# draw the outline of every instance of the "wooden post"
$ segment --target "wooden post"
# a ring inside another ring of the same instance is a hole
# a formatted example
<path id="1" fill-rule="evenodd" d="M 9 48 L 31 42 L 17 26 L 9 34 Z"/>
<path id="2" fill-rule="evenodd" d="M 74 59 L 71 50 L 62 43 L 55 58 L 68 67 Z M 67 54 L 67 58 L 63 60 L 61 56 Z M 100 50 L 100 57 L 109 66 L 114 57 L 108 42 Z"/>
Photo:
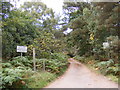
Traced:
<path id="1" fill-rule="evenodd" d="M 34 71 L 36 71 L 36 67 L 35 56 L 35 48 L 33 48 L 33 59 Z"/>
<path id="2" fill-rule="evenodd" d="M 43 60 L 43 71 L 45 71 L 45 60 Z"/>
<path id="3" fill-rule="evenodd" d="M 21 53 L 21 59 L 22 57 L 22 51 Z"/>

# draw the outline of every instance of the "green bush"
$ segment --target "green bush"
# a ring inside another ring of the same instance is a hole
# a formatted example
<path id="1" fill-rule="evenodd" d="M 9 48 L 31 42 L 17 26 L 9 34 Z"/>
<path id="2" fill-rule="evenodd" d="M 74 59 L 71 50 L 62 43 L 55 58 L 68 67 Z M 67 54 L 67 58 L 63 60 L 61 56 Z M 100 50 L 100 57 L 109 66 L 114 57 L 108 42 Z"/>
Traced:
<path id="1" fill-rule="evenodd" d="M 64 54 L 60 53 L 52 53 L 51 55 L 51 59 L 57 59 L 61 61 L 65 61 L 65 63 L 68 58 L 68 56 Z"/>
<path id="2" fill-rule="evenodd" d="M 110 74 L 111 73 L 115 75 L 118 75 L 118 67 L 114 66 L 110 67 L 108 67 L 107 70 L 107 74 Z"/>
<path id="3" fill-rule="evenodd" d="M 36 67 L 38 71 L 42 69 L 43 69 L 43 61 L 45 61 L 46 63 L 47 59 L 43 59 L 45 58 L 41 59 L 35 59 L 36 61 Z"/>
<path id="4" fill-rule="evenodd" d="M 28 86 L 27 87 L 27 82 L 25 82 L 25 85 L 21 85 L 20 81 L 28 81 L 26 80 L 30 78 L 28 77 L 34 76 L 32 70 L 33 66 L 33 62 L 32 61 L 27 58 L 29 57 L 23 57 L 17 56 L 19 57 L 14 57 L 12 60 L 7 63 L 2 63 L 3 69 L 4 70 L 1 70 L 0 76 L 2 76 L 2 87 L 5 88 L 27 88 Z M 63 73 L 67 67 L 68 65 L 68 60 L 67 62 L 68 57 L 65 55 L 61 53 L 53 53 L 50 58 L 51 59 L 36 59 L 36 63 L 37 71 L 40 71 L 43 67 L 43 61 L 45 61 L 45 65 L 46 71 L 50 72 L 47 74 L 48 76 L 54 74 L 55 75 L 59 75 Z M 49 81 L 48 82 L 52 80 L 53 80 L 53 76 L 49 76 L 52 78 L 50 79 L 49 79 L 43 80 L 43 82 L 41 81 L 43 83 L 43 87 L 45 85 L 44 82 L 47 83 L 47 80 Z M 43 78 L 46 79 L 44 78 L 46 77 L 44 73 Z M 38 79 L 37 77 L 34 78 Z M 50 74 L 51 72 L 52 74 Z"/>
<path id="5" fill-rule="evenodd" d="M 15 57 L 12 59 L 13 60 L 6 63 L 2 63 L 2 70 L 0 72 L 2 73 L 0 73 L 2 77 L 1 80 L 2 78 L 2 88 L 9 88 L 13 86 L 13 82 L 14 83 L 24 78 L 21 78 L 25 76 L 25 75 L 28 71 L 32 71 L 33 70 L 29 67 L 31 67 L 31 64 L 30 59 L 29 61 L 27 57 L 23 57 L 17 56 L 19 57 Z"/>
<path id="6" fill-rule="evenodd" d="M 43 69 L 43 63 L 45 61 L 45 67 L 47 71 L 52 72 L 52 73 L 56 73 L 57 74 L 61 72 L 62 72 L 62 68 L 61 67 L 63 67 L 64 70 L 64 67 L 67 68 L 68 65 L 68 56 L 61 53 L 52 53 L 49 59 L 42 58 L 42 59 L 36 59 L 36 67 L 38 71 L 40 70 Z M 63 70 L 63 71 L 65 71 Z"/>
<path id="7" fill-rule="evenodd" d="M 49 59 L 51 55 L 50 52 L 44 52 L 46 51 L 42 52 L 39 52 L 39 55 L 36 57 L 40 58 L 44 58 Z"/>
<path id="8" fill-rule="evenodd" d="M 106 68 L 113 65 L 114 63 L 115 62 L 111 59 L 108 61 L 103 61 L 98 63 L 97 65 L 102 68 L 102 67 L 106 67 Z"/>
<path id="9" fill-rule="evenodd" d="M 8 68 L 12 67 L 12 64 L 10 63 L 2 63 L 2 68 Z"/>
<path id="10" fill-rule="evenodd" d="M 33 61 L 28 60 L 28 58 L 27 57 L 23 57 L 17 56 L 19 57 L 14 57 L 10 63 L 16 67 L 19 66 L 27 66 L 25 67 L 29 66 L 27 67 L 33 67 L 31 66 L 32 62 Z"/>
<path id="11" fill-rule="evenodd" d="M 4 88 L 8 88 L 12 86 L 14 82 L 15 82 L 22 79 L 22 78 L 25 74 L 27 70 L 24 70 L 16 68 L 4 68 L 2 74 L 2 87 Z"/>
<path id="12" fill-rule="evenodd" d="M 103 61 L 96 64 L 98 65 L 96 65 L 100 70 L 101 73 L 105 75 L 111 74 L 114 75 L 118 75 L 119 70 L 118 69 L 118 65 L 113 63 L 115 62 L 111 59 L 107 61 Z"/>

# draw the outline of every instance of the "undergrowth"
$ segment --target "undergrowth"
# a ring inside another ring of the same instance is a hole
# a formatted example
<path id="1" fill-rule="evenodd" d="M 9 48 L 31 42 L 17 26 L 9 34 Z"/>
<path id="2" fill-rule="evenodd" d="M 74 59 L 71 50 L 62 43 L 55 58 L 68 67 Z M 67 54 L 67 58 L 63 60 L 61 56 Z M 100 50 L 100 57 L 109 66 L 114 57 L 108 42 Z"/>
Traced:
<path id="1" fill-rule="evenodd" d="M 51 81 L 55 80 L 57 76 L 55 76 L 57 75 L 49 72 L 35 72 L 37 73 L 33 73 L 35 74 L 31 76 L 32 77 L 26 78 L 27 86 L 29 88 L 42 88 L 48 85 Z"/>
<path id="2" fill-rule="evenodd" d="M 28 57 L 23 57 L 17 56 L 19 57 L 14 57 L 11 61 L 2 63 L 1 62 L 2 68 L 0 71 L 0 80 L 2 80 L 2 85 L 0 85 L 0 88 L 6 89 L 13 88 L 42 88 L 44 87 L 50 82 L 56 78 L 64 73 L 68 66 L 68 64 L 69 64 L 67 59 L 68 59 L 67 55 L 65 55 L 61 53 L 52 53 L 51 58 L 47 59 L 45 58 L 40 59 L 36 59 L 36 66 L 37 72 L 33 71 L 33 64 L 32 60 L 28 59 Z M 43 62 L 45 62 L 45 68 L 46 72 L 40 72 L 43 71 Z"/>

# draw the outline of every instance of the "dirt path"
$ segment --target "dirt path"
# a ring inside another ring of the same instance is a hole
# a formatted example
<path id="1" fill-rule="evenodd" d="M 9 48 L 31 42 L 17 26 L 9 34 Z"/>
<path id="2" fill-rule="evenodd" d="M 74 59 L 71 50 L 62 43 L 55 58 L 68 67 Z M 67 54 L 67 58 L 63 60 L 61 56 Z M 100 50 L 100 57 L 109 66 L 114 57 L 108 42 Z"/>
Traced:
<path id="1" fill-rule="evenodd" d="M 118 88 L 118 85 L 117 84 L 113 82 L 108 80 L 106 77 L 95 73 L 89 70 L 87 67 L 80 63 L 76 61 L 71 58 L 70 60 L 69 58 L 70 64 L 70 65 L 66 73 L 54 82 L 52 83 L 48 86 L 45 88 Z"/>

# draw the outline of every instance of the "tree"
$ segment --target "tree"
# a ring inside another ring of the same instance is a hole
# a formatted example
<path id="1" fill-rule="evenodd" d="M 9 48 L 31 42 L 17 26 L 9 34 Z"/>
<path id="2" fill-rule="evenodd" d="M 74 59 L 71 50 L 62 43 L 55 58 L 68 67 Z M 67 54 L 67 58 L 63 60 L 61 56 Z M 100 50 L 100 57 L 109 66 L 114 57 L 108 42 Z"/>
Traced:
<path id="1" fill-rule="evenodd" d="M 83 16 L 83 11 L 85 7 L 88 7 L 89 9 L 89 4 L 87 3 L 76 3 L 72 4 L 71 2 L 71 4 L 69 3 L 64 4 L 68 7 L 64 8 L 66 9 L 70 12 L 68 13 L 70 18 L 69 21 L 68 27 L 74 30 L 69 34 L 66 36 L 68 36 L 68 40 L 67 40 L 69 47 L 75 47 L 72 49 L 77 50 L 77 55 L 78 54 L 83 55 L 87 52 L 89 51 L 90 47 L 90 45 L 88 41 L 89 41 L 89 33 L 88 35 L 89 30 L 88 30 L 86 25 L 87 25 L 85 18 Z M 72 52 L 75 53 L 76 51 Z"/>
<path id="2" fill-rule="evenodd" d="M 8 58 L 18 55 L 18 53 L 16 53 L 16 46 L 19 45 L 24 45 L 29 47 L 30 49 L 32 45 L 33 46 L 37 48 L 38 52 L 43 51 L 43 53 L 59 51 L 62 45 L 61 40 L 56 38 L 55 35 L 58 30 L 56 26 L 58 25 L 59 18 L 54 16 L 54 14 L 53 10 L 46 7 L 46 5 L 41 2 L 26 2 L 22 7 L 18 9 L 16 8 L 10 11 L 8 17 L 4 19 L 2 27 L 3 31 L 3 50 L 3 57 Z"/>
<path id="3" fill-rule="evenodd" d="M 1 19 L 3 20 L 8 17 L 9 13 L 10 13 L 11 9 L 13 6 L 10 2 L 0 2 L 0 7 L 1 5 L 0 9 L 2 12 L 1 11 L 0 16 L 3 18 L 0 18 Z"/>
<path id="4" fill-rule="evenodd" d="M 2 27 L 3 37 L 2 36 L 3 44 L 2 42 L 3 48 L 2 46 L 3 53 L 3 57 L 6 58 L 12 57 L 17 55 L 16 50 L 17 45 L 26 45 L 26 46 L 30 44 L 32 44 L 33 40 L 39 35 L 39 32 L 37 30 L 35 25 L 33 24 L 36 22 L 33 18 L 32 20 L 32 16 L 30 15 L 26 12 L 25 12 L 18 10 L 14 10 L 10 11 L 10 12 L 8 17 L 4 19 Z"/>
<path id="5" fill-rule="evenodd" d="M 70 19 L 68 20 L 69 22 L 68 27 L 73 29 L 73 31 L 71 33 L 67 35 L 68 37 L 68 45 L 71 45 L 72 48 L 74 46 L 76 48 L 77 48 L 79 55 L 84 55 L 88 53 L 93 53 L 97 55 L 97 54 L 101 55 L 100 54 L 102 51 L 102 44 L 106 39 L 108 37 L 111 35 L 113 36 L 117 36 L 119 34 L 117 34 L 119 22 L 117 21 L 118 17 L 118 3 L 88 3 L 81 5 L 82 3 L 78 5 L 78 3 L 72 3 L 74 4 L 66 3 L 65 6 L 65 11 L 66 9 L 69 11 L 66 11 L 69 16 Z M 72 42 L 74 44 L 69 44 Z M 82 7 L 84 8 L 79 8 Z"/>
<path id="6" fill-rule="evenodd" d="M 54 13 L 52 9 L 48 8 L 47 7 L 44 3 L 40 2 L 28 2 L 24 3 L 23 7 L 21 8 L 27 12 L 29 12 L 30 16 L 31 14 L 33 18 L 37 21 L 36 25 L 41 29 L 39 30 L 48 30 L 46 31 L 50 32 L 56 29 L 56 25 L 58 24 L 58 20 L 54 15 Z"/>

